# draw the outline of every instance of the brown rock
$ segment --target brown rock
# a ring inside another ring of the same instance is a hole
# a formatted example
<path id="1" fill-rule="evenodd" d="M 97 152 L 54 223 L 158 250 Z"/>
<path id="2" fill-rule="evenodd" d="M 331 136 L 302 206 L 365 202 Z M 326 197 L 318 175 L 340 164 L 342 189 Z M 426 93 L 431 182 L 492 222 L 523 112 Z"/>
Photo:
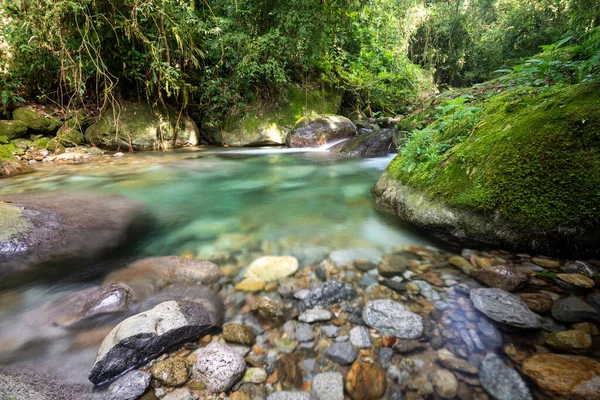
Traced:
<path id="1" fill-rule="evenodd" d="M 416 340 L 400 339 L 393 347 L 395 351 L 401 354 L 406 354 L 418 350 L 424 350 L 426 346 L 422 343 Z"/>
<path id="2" fill-rule="evenodd" d="M 539 387 L 547 393 L 549 398 L 554 398 L 574 400 L 600 400 L 600 362 L 590 358 L 581 356 L 562 355 L 554 354 L 539 354 L 525 360 L 523 364 L 523 373 L 533 380 Z"/>
<path id="3" fill-rule="evenodd" d="M 269 297 L 265 296 L 258 301 L 253 308 L 253 310 L 261 320 L 265 322 L 272 323 L 277 325 L 282 323 L 284 318 L 283 312 L 279 306 L 274 300 Z"/>
<path id="4" fill-rule="evenodd" d="M 434 388 L 437 395 L 443 399 L 452 399 L 456 397 L 458 392 L 458 382 L 456 378 L 453 373 L 446 369 L 440 369 L 435 372 L 433 376 L 432 383 Z"/>
<path id="5" fill-rule="evenodd" d="M 229 400 L 252 400 L 252 397 L 246 393 L 242 392 L 234 392 L 229 396 Z"/>
<path id="6" fill-rule="evenodd" d="M 524 360 L 531 356 L 531 352 L 529 349 L 522 345 L 511 343 L 507 344 L 503 348 L 506 355 L 514 362 L 518 364 L 522 364 Z"/>
<path id="7" fill-rule="evenodd" d="M 550 334 L 546 340 L 546 343 L 551 347 L 557 350 L 574 353 L 585 353 L 592 345 L 592 339 L 590 334 L 579 330 L 569 330 L 567 331 L 555 332 Z"/>
<path id="8" fill-rule="evenodd" d="M 352 366 L 346 377 L 346 381 L 345 388 L 349 396 L 354 400 L 377 400 L 384 396 L 387 388 L 387 380 L 385 372 L 379 364 L 369 361 L 357 361 Z"/>
<path id="9" fill-rule="evenodd" d="M 494 265 L 492 261 L 488 258 L 483 257 L 479 257 L 475 255 L 472 255 L 470 259 L 471 263 L 472 264 L 480 268 L 489 268 L 493 266 Z"/>
<path id="10" fill-rule="evenodd" d="M 252 346 L 255 342 L 255 335 L 252 329 L 248 326 L 237 324 L 227 324 L 223 329 L 223 336 L 226 341 L 233 343 L 241 344 L 247 346 Z"/>
<path id="11" fill-rule="evenodd" d="M 471 374 L 477 374 L 479 369 L 465 360 L 457 357 L 447 349 L 441 349 L 437 351 L 437 357 L 440 364 L 449 369 L 457 370 L 463 372 Z"/>
<path id="12" fill-rule="evenodd" d="M 298 364 L 297 356 L 292 354 L 287 354 L 282 357 L 277 361 L 278 377 L 279 381 L 285 389 L 297 389 L 302 386 L 303 380 L 302 370 Z"/>
<path id="13" fill-rule="evenodd" d="M 438 275 L 433 272 L 429 272 L 420 276 L 422 279 L 435 286 L 441 287 L 445 286 L 445 282 Z"/>
<path id="14" fill-rule="evenodd" d="M 514 291 L 519 289 L 524 286 L 528 279 L 527 275 L 515 267 L 499 265 L 486 268 L 476 268 L 472 270 L 471 275 L 473 277 L 482 283 L 490 287 L 499 288 L 508 291 Z"/>
<path id="15" fill-rule="evenodd" d="M 167 386 L 181 386 L 186 382 L 190 374 L 189 366 L 185 359 L 177 357 L 172 357 L 158 362 L 152 366 L 151 371 L 152 377 Z"/>
<path id="16" fill-rule="evenodd" d="M 392 254 L 384 257 L 377 267 L 380 275 L 384 277 L 392 277 L 398 275 L 404 272 L 408 268 L 407 261 L 406 257 L 400 255 Z"/>
<path id="17" fill-rule="evenodd" d="M 473 269 L 473 265 L 468 261 L 462 257 L 458 256 L 453 256 L 448 259 L 448 262 L 452 265 L 458 268 L 464 273 L 468 275 L 470 275 L 470 274 Z"/>
<path id="18" fill-rule="evenodd" d="M 541 314 L 548 312 L 552 306 L 552 298 L 550 295 L 543 293 L 522 293 L 518 295 L 533 312 Z"/>
<path id="19" fill-rule="evenodd" d="M 571 274 L 556 274 L 556 278 L 567 283 L 580 288 L 589 289 L 594 288 L 595 284 L 594 280 L 584 275 L 576 273 Z"/>
<path id="20" fill-rule="evenodd" d="M 539 257 L 534 257 L 533 259 L 532 257 L 532 262 L 536 264 L 545 268 L 554 269 L 559 268 L 561 264 L 560 263 L 559 261 L 551 259 Z"/>

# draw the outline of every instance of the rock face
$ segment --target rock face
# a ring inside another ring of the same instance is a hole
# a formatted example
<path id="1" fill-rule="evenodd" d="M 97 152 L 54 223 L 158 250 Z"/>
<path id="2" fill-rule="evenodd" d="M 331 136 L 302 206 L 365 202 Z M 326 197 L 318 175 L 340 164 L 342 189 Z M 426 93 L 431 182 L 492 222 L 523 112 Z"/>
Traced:
<path id="1" fill-rule="evenodd" d="M 0 225 L 4 226 L 0 234 L 0 278 L 6 278 L 9 274 L 38 267 L 38 269 L 67 265 L 73 261 L 82 264 L 102 257 L 126 243 L 144 223 L 145 209 L 141 203 L 125 198 L 107 194 L 88 192 L 50 192 L 43 195 L 26 195 L 4 196 L 2 200 L 11 200 L 10 204 L 0 203 Z"/>
<path id="2" fill-rule="evenodd" d="M 158 305 L 149 311 L 135 315 L 125 320 L 115 327 L 107 336 L 101 345 L 95 362 L 88 377 L 92 383 L 99 384 L 111 379 L 128 370 L 141 365 L 149 359 L 180 343 L 190 340 L 197 339 L 214 326 L 209 313 L 201 304 L 193 302 L 182 302 L 168 301 Z"/>
<path id="3" fill-rule="evenodd" d="M 379 131 L 363 133 L 340 144 L 331 149 L 331 151 L 337 151 L 338 153 L 352 156 L 373 157 L 378 157 L 397 152 L 397 148 L 394 143 L 394 131 L 390 129 L 379 130 Z"/>
<path id="4" fill-rule="evenodd" d="M 335 140 L 339 139 L 348 138 L 356 135 L 356 128 L 350 120 L 341 116 L 327 115 L 303 116 L 296 124 L 287 139 L 287 143 L 288 147 L 318 147 Z"/>
<path id="5" fill-rule="evenodd" d="M 492 353 L 488 353 L 482 363 L 480 367 L 479 377 L 482 385 L 493 398 L 499 400 L 533 400 L 525 383 L 516 371 L 506 366 L 499 357 Z"/>
<path id="6" fill-rule="evenodd" d="M 4 136 L 9 140 L 11 140 L 25 136 L 27 130 L 27 126 L 24 122 L 20 121 L 10 120 L 0 120 L 0 136 Z"/>
<path id="7" fill-rule="evenodd" d="M 233 348 L 225 344 L 217 342 L 214 342 L 197 351 L 198 357 L 194 364 L 193 371 L 194 376 L 199 378 L 207 387 L 211 391 L 214 393 L 224 392 L 230 389 L 235 383 L 241 379 L 246 369 L 246 363 L 242 356 L 236 352 Z"/>
<path id="8" fill-rule="evenodd" d="M 530 310 L 520 297 L 500 289 L 494 288 L 485 288 L 481 289 L 474 289 L 470 291 L 470 297 L 475 308 L 491 319 L 498 322 L 515 327 L 526 329 L 536 329 L 541 327 L 539 317 Z"/>
<path id="9" fill-rule="evenodd" d="M 298 269 L 298 261 L 296 258 L 288 256 L 277 257 L 273 256 L 265 256 L 256 260 L 249 265 L 244 275 L 245 278 L 253 278 L 260 279 L 266 282 L 271 282 L 280 280 L 294 274 Z"/>
<path id="10" fill-rule="evenodd" d="M 383 334 L 395 336 L 404 339 L 418 339 L 423 333 L 423 321 L 420 316 L 408 310 L 400 304 L 392 300 L 382 299 L 384 300 L 375 300 L 368 303 L 365 307 L 363 311 L 362 317 L 366 324 Z"/>
<path id="11" fill-rule="evenodd" d="M 198 129 L 195 123 L 185 115 L 181 115 L 174 110 L 168 109 L 155 110 L 146 103 L 127 103 L 120 109 L 109 109 L 102 114 L 98 122 L 86 129 L 85 136 L 87 141 L 101 148 L 118 151 L 125 151 L 131 149 L 139 151 L 174 148 L 183 146 L 187 144 L 194 145 L 198 144 Z"/>
<path id="12" fill-rule="evenodd" d="M 547 395 L 550 398 L 576 400 L 600 400 L 600 362 L 587 357 L 552 354 L 539 354 L 525 360 L 523 364 L 523 373 L 533 380 Z"/>

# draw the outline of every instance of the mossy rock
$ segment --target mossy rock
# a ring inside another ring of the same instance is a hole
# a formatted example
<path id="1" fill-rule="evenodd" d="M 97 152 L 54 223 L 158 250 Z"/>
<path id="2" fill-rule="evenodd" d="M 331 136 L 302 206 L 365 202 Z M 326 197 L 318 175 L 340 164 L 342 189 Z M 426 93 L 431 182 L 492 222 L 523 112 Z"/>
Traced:
<path id="1" fill-rule="evenodd" d="M 356 127 L 348 118 L 335 115 L 313 115 L 302 117 L 298 121 L 289 135 L 287 141 L 288 147 L 318 147 L 334 140 L 348 138 L 356 136 Z"/>
<path id="2" fill-rule="evenodd" d="M 104 112 L 96 123 L 87 128 L 85 132 L 85 137 L 87 141 L 103 149 L 124 151 L 130 149 L 141 151 L 167 149 L 198 144 L 198 129 L 195 123 L 185 115 L 181 115 L 175 110 L 163 108 L 159 109 L 152 107 L 146 103 L 125 103 L 121 108 L 111 108 Z"/>
<path id="3" fill-rule="evenodd" d="M 275 105 L 265 105 L 259 101 L 253 102 L 244 107 L 236 114 L 226 119 L 220 129 L 211 131 L 209 141 L 215 144 L 231 146 L 283 145 L 298 119 L 306 115 L 315 113 L 320 114 L 334 114 L 338 112 L 341 102 L 341 97 L 337 92 L 310 88 L 301 88 L 289 85 L 285 90 L 281 101 Z"/>
<path id="4" fill-rule="evenodd" d="M 521 89 L 505 92 L 480 105 L 484 110 L 472 134 L 449 149 L 439 163 L 425 162 L 414 165 L 414 160 L 400 155 L 394 159 L 373 190 L 378 202 L 388 210 L 420 226 L 464 238 L 491 243 L 497 245 L 553 253 L 577 254 L 582 256 L 600 253 L 598 245 L 600 238 L 600 83 L 591 83 L 557 88 L 541 93 L 536 89 Z M 447 142 L 451 129 L 434 135 L 433 142 Z"/>
<path id="5" fill-rule="evenodd" d="M 61 125 L 61 122 L 45 111 L 30 107 L 21 107 L 13 110 L 13 120 L 20 121 L 23 123 L 31 130 L 39 133 L 48 134 L 52 134 L 56 132 Z"/>
<path id="6" fill-rule="evenodd" d="M 77 146 L 83 143 L 84 137 L 82 131 L 82 125 L 78 119 L 72 118 L 65 122 L 61 128 L 57 131 L 56 137 L 61 145 L 66 147 L 73 146 Z"/>
<path id="7" fill-rule="evenodd" d="M 9 140 L 11 140 L 25 136 L 27 130 L 27 126 L 24 122 L 15 120 L 0 120 L 0 137 L 3 137 Z"/>

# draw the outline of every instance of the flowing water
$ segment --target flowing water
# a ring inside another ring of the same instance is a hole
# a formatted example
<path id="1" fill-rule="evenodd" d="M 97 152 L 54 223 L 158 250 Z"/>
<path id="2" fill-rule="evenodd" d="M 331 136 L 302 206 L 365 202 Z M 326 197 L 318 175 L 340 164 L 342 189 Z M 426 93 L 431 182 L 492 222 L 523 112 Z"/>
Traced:
<path id="1" fill-rule="evenodd" d="M 432 239 L 375 210 L 370 190 L 392 157 L 369 159 L 341 157 L 320 149 L 270 149 L 231 150 L 199 149 L 176 152 L 145 153 L 116 158 L 110 157 L 104 162 L 72 166 L 42 166 L 33 173 L 0 180 L 0 195 L 33 192 L 42 197 L 46 191 L 62 190 L 110 192 L 140 200 L 148 206 L 158 229 L 141 238 L 123 259 L 100 263 L 85 270 L 72 268 L 67 275 L 43 280 L 31 280 L 21 288 L 0 294 L 0 333 L 19 331 L 19 318 L 25 312 L 69 292 L 100 282 L 107 272 L 123 266 L 130 260 L 155 255 L 180 255 L 217 260 L 233 255 L 250 260 L 261 255 L 294 255 L 307 264 L 313 255 L 326 253 L 333 249 L 373 247 L 388 251 L 397 246 L 409 244 L 432 245 Z M 40 348 L 28 345 L 0 362 L 33 362 L 52 369 L 60 375 L 74 382 L 83 383 L 97 349 L 77 350 L 52 335 Z"/>

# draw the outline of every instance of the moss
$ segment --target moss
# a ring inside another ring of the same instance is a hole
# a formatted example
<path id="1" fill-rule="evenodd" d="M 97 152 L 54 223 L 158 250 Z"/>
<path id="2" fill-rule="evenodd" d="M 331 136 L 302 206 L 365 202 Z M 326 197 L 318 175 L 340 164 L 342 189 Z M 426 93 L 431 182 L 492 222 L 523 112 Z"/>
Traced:
<path id="1" fill-rule="evenodd" d="M 434 163 L 420 163 L 408 173 L 406 166 L 410 161 L 399 156 L 388 166 L 388 172 L 405 185 L 417 188 L 449 205 L 489 213 L 498 213 L 506 220 L 522 227 L 553 229 L 576 227 L 586 228 L 600 225 L 600 84 L 594 83 L 563 87 L 558 87 L 541 94 L 531 88 L 506 92 L 481 105 L 484 109 L 477 127 L 470 136 L 444 153 L 443 161 Z M 437 135 L 432 140 L 441 140 Z"/>
<path id="2" fill-rule="evenodd" d="M 26 134 L 27 130 L 27 125 L 21 121 L 0 120 L 0 137 L 4 137 L 10 140 L 22 137 Z"/>
<path id="3" fill-rule="evenodd" d="M 13 118 L 24 123 L 29 129 L 43 133 L 55 133 L 61 125 L 60 121 L 53 117 L 47 112 L 27 107 L 21 107 L 13 110 Z"/>
<path id="4" fill-rule="evenodd" d="M 28 224 L 26 220 L 22 218 L 22 209 L 18 207 L 8 205 L 0 202 L 0 242 L 12 239 L 18 236 L 20 232 L 27 228 Z"/>

